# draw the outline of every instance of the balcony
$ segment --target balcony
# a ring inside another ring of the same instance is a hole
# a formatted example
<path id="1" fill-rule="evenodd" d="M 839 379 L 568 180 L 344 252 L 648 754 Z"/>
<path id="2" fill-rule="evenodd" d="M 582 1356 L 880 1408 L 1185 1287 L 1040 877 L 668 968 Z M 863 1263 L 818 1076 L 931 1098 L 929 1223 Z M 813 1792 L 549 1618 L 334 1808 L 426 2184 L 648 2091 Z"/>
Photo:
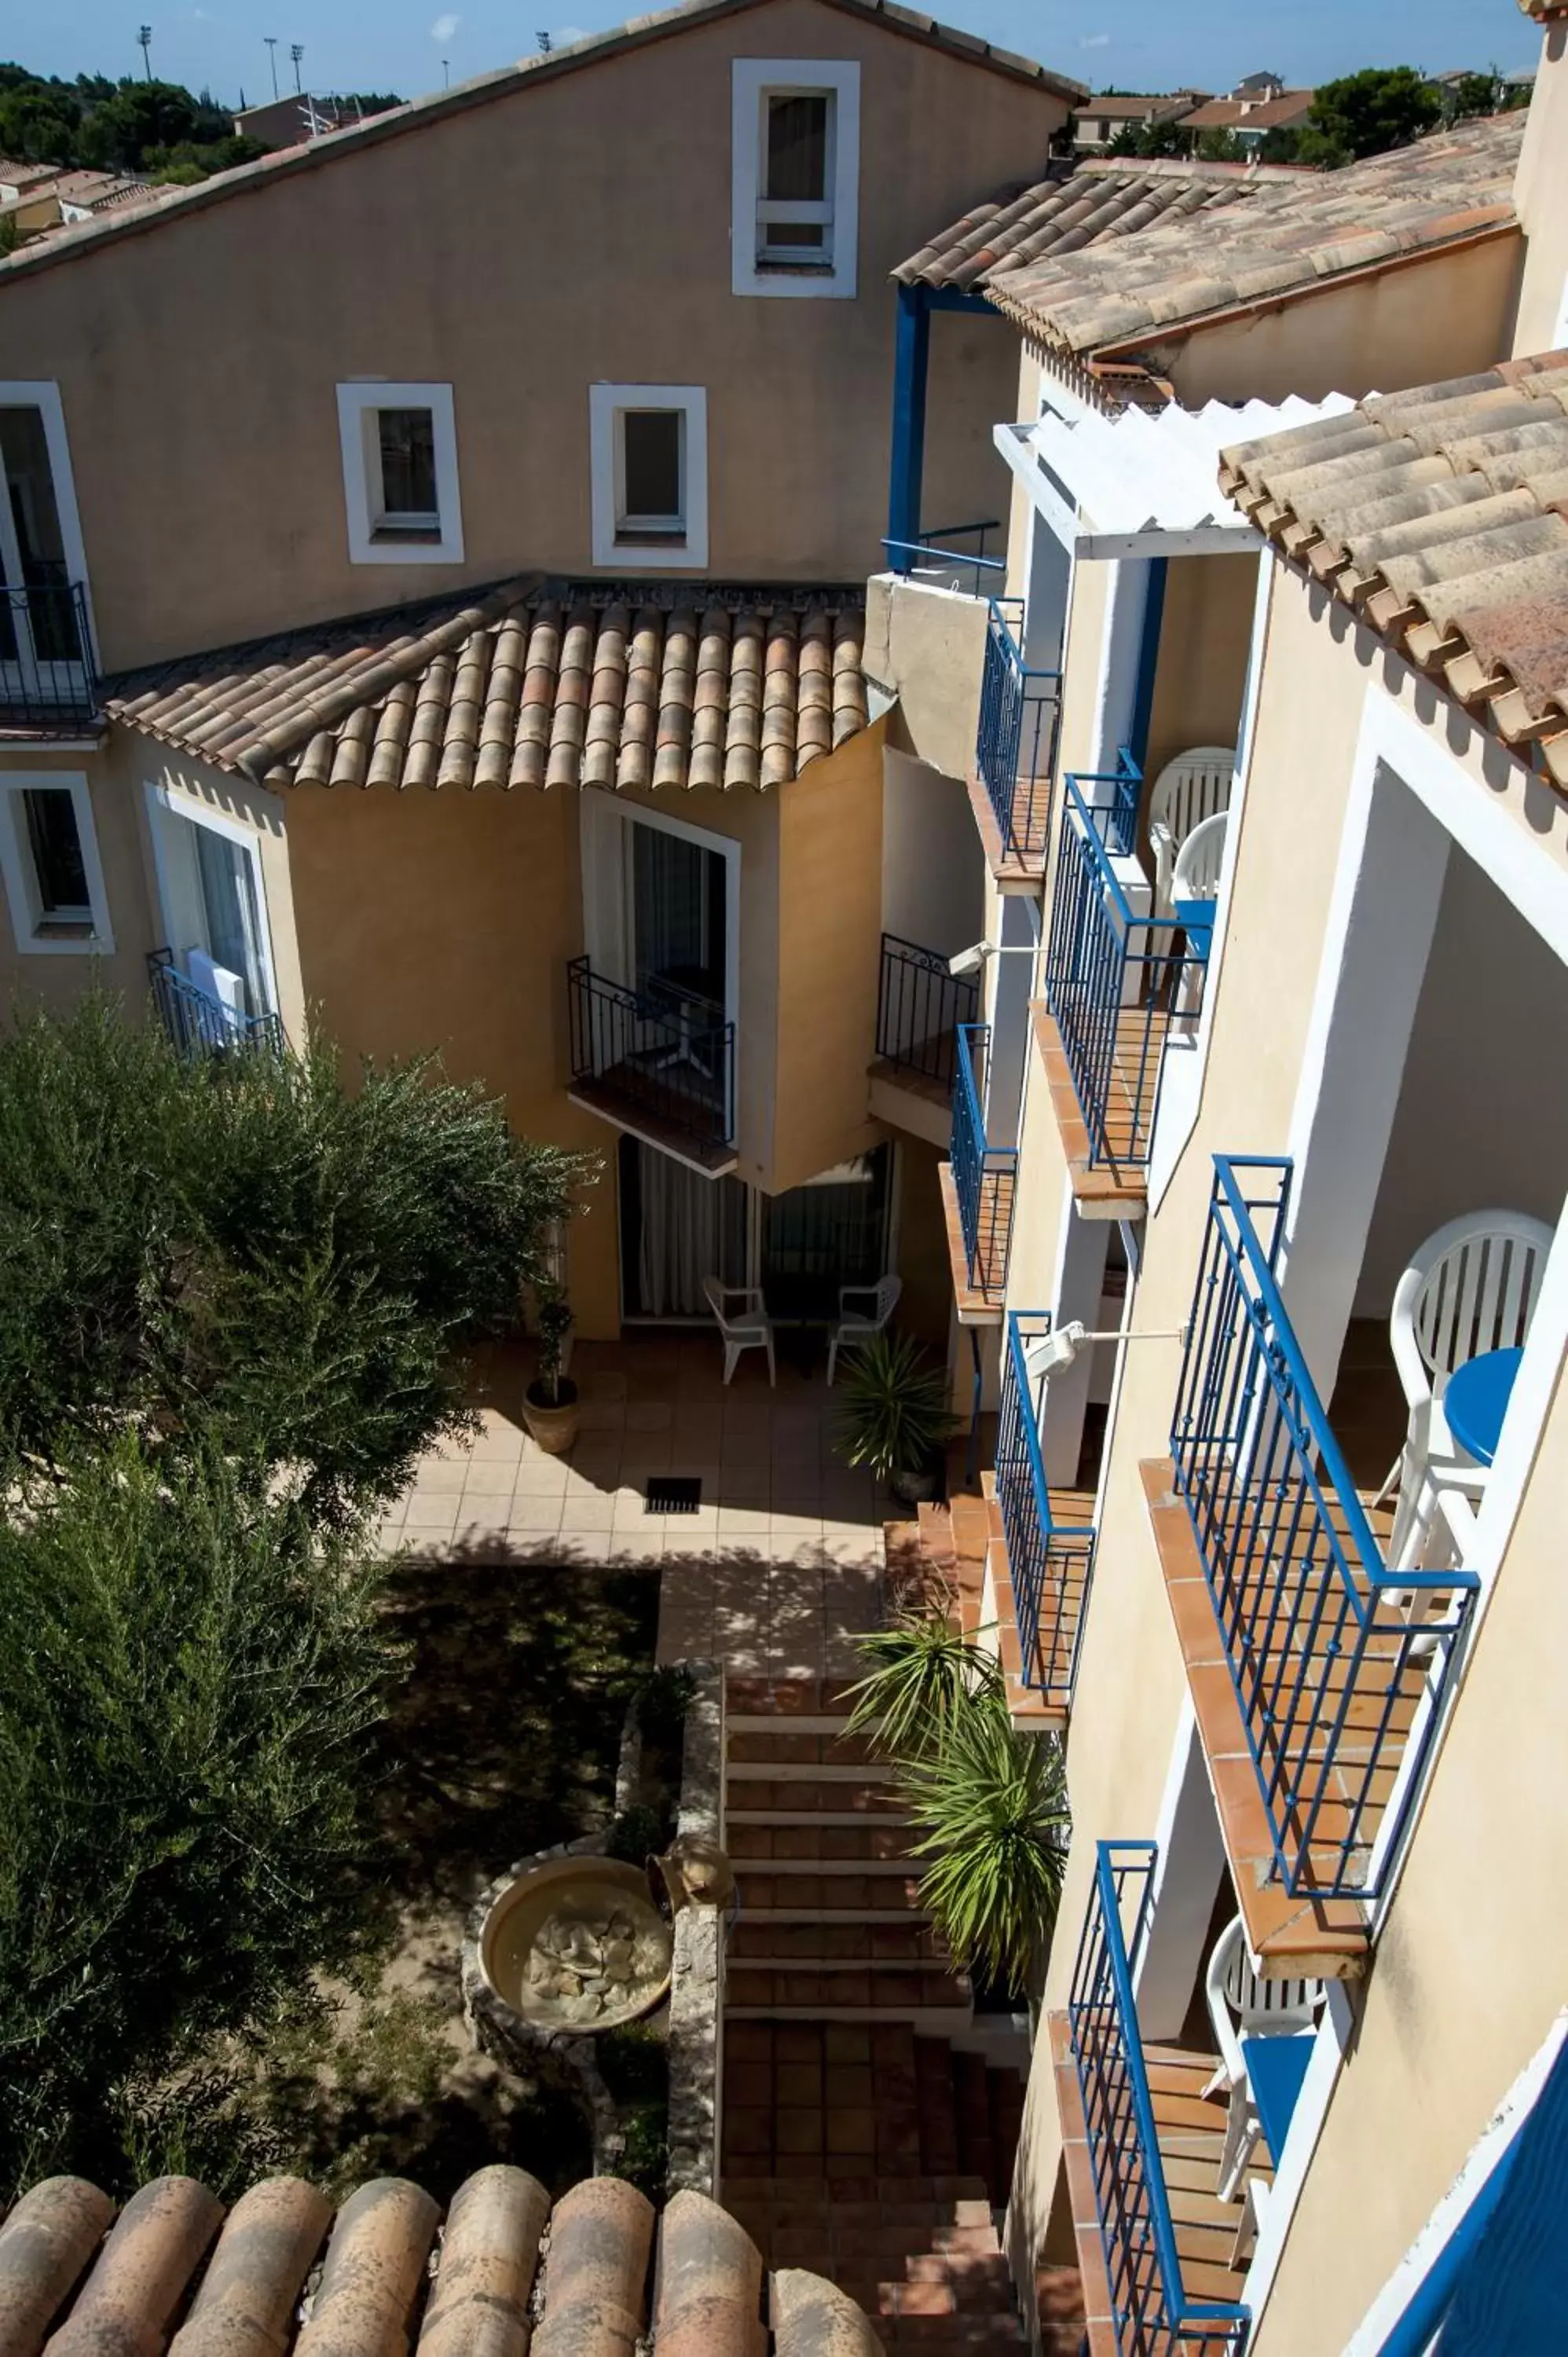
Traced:
<path id="1" fill-rule="evenodd" d="M 1022 657 L 1023 601 L 993 597 L 986 638 L 972 799 L 993 876 L 1003 888 L 1034 889 L 1044 878 L 1049 837 L 1052 782 L 1059 726 L 1061 683 L 1058 672 L 1029 668 Z"/>
<path id="2" fill-rule="evenodd" d="M 1001 1324 L 1018 1157 L 1016 1147 L 993 1147 L 987 1144 L 983 1106 L 990 1035 L 988 1026 L 966 1025 L 959 1027 L 949 1162 L 941 1166 L 940 1178 L 958 1314 L 961 1324 Z"/>
<path id="3" fill-rule="evenodd" d="M 1227 2102 L 1205 2093 L 1216 2060 L 1181 2048 L 1144 2048 L 1133 1994 L 1151 1914 L 1156 1849 L 1152 1842 L 1100 1843 L 1096 1875 L 1066 2013 L 1049 2018 L 1068 2176 L 1085 2295 L 1090 2357 L 1240 2357 L 1251 2321 L 1234 2257 L 1235 2222 L 1215 2197 L 1226 2127 Z"/>
<path id="4" fill-rule="evenodd" d="M 567 967 L 571 1067 L 570 1095 L 615 1125 L 715 1177 L 735 1168 L 736 1024 L 716 1019 L 713 1004 L 663 981 L 645 991 L 632 990 L 595 972 L 587 956 L 573 959 Z"/>
<path id="5" fill-rule="evenodd" d="M 1461 1656 L 1479 1582 L 1466 1570 L 1389 1568 L 1301 1353 L 1276 1280 L 1291 1195 L 1289 1160 L 1216 1158 L 1209 1215 L 1172 1425 L 1172 1463 L 1144 1468 L 1168 1589 L 1216 1784 L 1232 1870 L 1254 1951 L 1282 1970 L 1354 1974 L 1365 1963 L 1367 1904 L 1379 1898 Z"/>
<path id="6" fill-rule="evenodd" d="M 995 1491 L 1005 1555 L 1005 1568 L 996 1579 L 998 1619 L 1003 1630 L 1015 1625 L 1018 1654 L 1015 1674 L 1024 1694 L 1048 1713 L 1065 1718 L 1074 1689 L 1095 1544 L 1093 1492 L 1048 1486 L 1040 1441 L 1040 1402 L 1030 1381 L 1026 1354 L 1030 1345 L 1051 1329 L 1049 1314 L 1026 1311 L 1008 1314 L 995 1460 Z"/>
<path id="7" fill-rule="evenodd" d="M 1104 1198 L 1112 1213 L 1144 1195 L 1167 1038 L 1191 1037 L 1201 1005 L 1206 944 L 1192 942 L 1181 923 L 1150 914 L 1150 887 L 1133 856 L 1143 777 L 1125 750 L 1113 772 L 1066 779 L 1039 1037 L 1077 1193 L 1085 1200 Z"/>
<path id="8" fill-rule="evenodd" d="M 271 1012 L 253 1017 L 229 1006 L 180 973 L 171 951 L 166 948 L 148 954 L 149 986 L 156 1012 L 172 1044 L 183 1053 L 195 1055 L 255 1049 L 280 1055 L 286 1049 L 286 1040 L 279 1016 Z"/>
<path id="9" fill-rule="evenodd" d="M 0 726 L 38 735 L 71 735 L 96 725 L 99 690 L 83 587 L 66 580 L 61 576 L 18 587 L 0 586 Z"/>
<path id="10" fill-rule="evenodd" d="M 952 976 L 945 957 L 898 936 L 882 934 L 875 1060 L 867 1070 L 872 1085 L 872 1113 L 939 1146 L 948 1145 L 961 1028 L 973 1025 L 979 1006 L 979 984 L 971 976 Z"/>

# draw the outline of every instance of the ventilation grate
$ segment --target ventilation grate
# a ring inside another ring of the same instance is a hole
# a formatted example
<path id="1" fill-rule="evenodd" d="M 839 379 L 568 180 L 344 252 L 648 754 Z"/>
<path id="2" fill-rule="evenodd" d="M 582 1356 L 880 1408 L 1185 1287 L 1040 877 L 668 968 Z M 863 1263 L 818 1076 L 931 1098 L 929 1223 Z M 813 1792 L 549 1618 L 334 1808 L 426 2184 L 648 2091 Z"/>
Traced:
<path id="1" fill-rule="evenodd" d="M 696 1512 L 701 1502 L 702 1480 L 700 1477 L 649 1477 L 645 1491 L 645 1512 L 650 1514 L 681 1514 Z"/>

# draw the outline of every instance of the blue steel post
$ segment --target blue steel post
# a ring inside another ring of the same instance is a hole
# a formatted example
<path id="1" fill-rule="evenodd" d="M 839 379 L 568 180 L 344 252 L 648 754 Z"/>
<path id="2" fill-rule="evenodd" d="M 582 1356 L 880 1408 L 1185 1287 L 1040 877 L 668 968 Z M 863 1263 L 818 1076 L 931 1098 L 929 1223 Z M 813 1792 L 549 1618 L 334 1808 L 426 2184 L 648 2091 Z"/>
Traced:
<path id="1" fill-rule="evenodd" d="M 929 309 L 925 288 L 900 285 L 898 291 L 892 427 L 888 535 L 893 542 L 913 544 L 919 542 L 929 328 Z"/>

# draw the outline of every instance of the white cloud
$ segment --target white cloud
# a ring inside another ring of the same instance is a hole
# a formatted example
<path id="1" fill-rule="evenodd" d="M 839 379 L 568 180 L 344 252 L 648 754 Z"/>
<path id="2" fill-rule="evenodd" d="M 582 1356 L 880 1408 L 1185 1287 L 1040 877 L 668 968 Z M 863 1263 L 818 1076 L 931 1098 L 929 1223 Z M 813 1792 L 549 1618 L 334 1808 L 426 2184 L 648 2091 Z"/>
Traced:
<path id="1" fill-rule="evenodd" d="M 586 38 L 585 28 L 574 26 L 566 26 L 560 28 L 554 37 L 559 45 L 566 46 Z"/>
<path id="2" fill-rule="evenodd" d="M 1095 49 L 1109 47 L 1111 43 L 1111 36 L 1106 32 L 1081 38 L 1077 46 L 1083 50 Z"/>
<path id="3" fill-rule="evenodd" d="M 444 13 L 436 18 L 430 27 L 430 38 L 438 43 L 450 40 L 458 29 L 461 20 L 457 13 Z"/>

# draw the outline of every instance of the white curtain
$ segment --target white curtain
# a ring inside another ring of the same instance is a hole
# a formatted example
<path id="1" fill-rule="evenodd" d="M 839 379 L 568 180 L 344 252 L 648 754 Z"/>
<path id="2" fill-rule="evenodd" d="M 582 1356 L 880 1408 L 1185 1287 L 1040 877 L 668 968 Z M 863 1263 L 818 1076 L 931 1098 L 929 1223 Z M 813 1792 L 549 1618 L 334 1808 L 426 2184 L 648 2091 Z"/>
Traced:
<path id="1" fill-rule="evenodd" d="M 639 1294 L 642 1315 L 654 1318 L 695 1316 L 707 1309 L 701 1281 L 706 1275 L 724 1275 L 723 1183 L 704 1179 L 662 1153 L 644 1148 L 640 1157 Z"/>

